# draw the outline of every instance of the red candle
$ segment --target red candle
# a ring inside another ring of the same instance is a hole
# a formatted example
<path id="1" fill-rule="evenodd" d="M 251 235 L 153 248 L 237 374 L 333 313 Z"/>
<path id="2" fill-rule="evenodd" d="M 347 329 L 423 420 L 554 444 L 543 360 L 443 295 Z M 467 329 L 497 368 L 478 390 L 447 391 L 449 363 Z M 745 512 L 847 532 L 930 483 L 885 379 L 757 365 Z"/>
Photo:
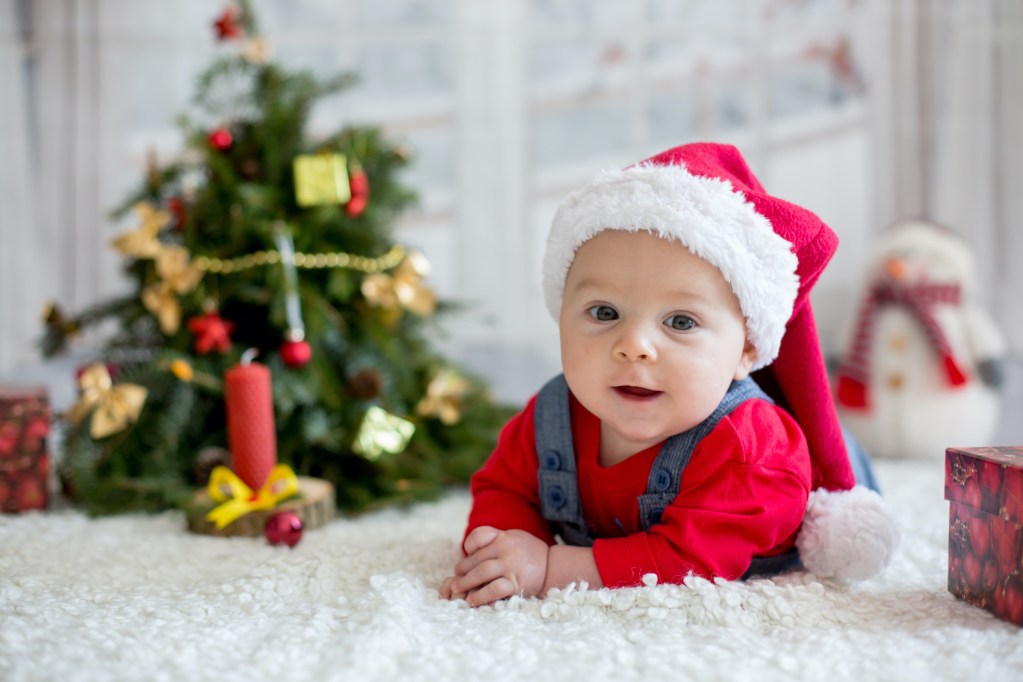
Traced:
<path id="1" fill-rule="evenodd" d="M 225 395 L 228 443 L 234 473 L 255 492 L 262 486 L 277 461 L 275 424 L 271 388 L 271 374 L 267 366 L 252 362 L 243 357 L 242 363 L 225 371 Z"/>

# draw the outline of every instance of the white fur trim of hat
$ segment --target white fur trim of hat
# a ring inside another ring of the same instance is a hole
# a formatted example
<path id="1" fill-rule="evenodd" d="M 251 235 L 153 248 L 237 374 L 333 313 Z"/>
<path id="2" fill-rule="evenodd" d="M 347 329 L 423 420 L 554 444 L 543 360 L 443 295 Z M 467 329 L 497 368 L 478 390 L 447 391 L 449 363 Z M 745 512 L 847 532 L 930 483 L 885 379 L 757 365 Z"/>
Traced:
<path id="1" fill-rule="evenodd" d="M 543 264 L 543 286 L 546 306 L 556 321 L 559 317 L 566 278 L 579 246 L 605 230 L 646 231 L 666 239 L 678 241 L 696 255 L 718 267 L 736 296 L 747 323 L 747 337 L 757 350 L 754 371 L 769 364 L 776 358 L 798 290 L 797 260 L 788 241 L 776 234 L 767 218 L 763 217 L 728 180 L 691 174 L 684 166 L 644 163 L 621 170 L 606 171 L 569 196 L 559 206 L 550 229 Z"/>

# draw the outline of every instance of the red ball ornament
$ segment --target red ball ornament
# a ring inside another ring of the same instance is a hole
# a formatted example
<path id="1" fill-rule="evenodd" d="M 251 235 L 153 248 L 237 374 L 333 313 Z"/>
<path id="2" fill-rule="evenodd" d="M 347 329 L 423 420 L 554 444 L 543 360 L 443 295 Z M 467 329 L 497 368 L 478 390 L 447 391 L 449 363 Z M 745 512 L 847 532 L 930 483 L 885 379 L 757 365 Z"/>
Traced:
<path id="1" fill-rule="evenodd" d="M 230 131 L 225 128 L 217 128 L 209 133 L 208 138 L 209 143 L 217 150 L 223 152 L 230 148 L 233 142 L 233 137 Z"/>
<path id="2" fill-rule="evenodd" d="M 310 344 L 303 340 L 286 340 L 280 347 L 280 355 L 284 363 L 288 366 L 294 368 L 299 368 L 305 366 L 310 361 L 312 354 L 312 350 Z"/>
<path id="3" fill-rule="evenodd" d="M 292 548 L 300 541 L 303 533 L 303 524 L 301 518 L 293 511 L 281 511 L 272 515 L 267 521 L 265 528 L 265 536 L 270 545 L 286 545 Z"/>

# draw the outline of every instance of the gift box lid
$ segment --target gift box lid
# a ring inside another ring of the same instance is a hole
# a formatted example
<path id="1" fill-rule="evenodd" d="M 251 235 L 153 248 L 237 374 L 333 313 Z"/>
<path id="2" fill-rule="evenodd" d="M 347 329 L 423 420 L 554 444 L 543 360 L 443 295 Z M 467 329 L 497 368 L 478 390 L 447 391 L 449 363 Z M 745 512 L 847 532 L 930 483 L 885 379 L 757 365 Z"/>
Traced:
<path id="1" fill-rule="evenodd" d="M 1023 522 L 1023 446 L 994 446 L 970 448 L 947 448 L 946 453 L 945 476 L 945 499 L 1017 523 Z"/>

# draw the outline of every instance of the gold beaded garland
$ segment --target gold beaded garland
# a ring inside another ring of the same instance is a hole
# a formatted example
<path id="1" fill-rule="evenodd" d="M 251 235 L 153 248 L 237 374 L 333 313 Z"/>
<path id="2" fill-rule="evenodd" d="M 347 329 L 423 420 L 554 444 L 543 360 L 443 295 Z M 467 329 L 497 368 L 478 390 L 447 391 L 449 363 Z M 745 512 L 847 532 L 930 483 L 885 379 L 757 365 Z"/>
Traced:
<path id="1" fill-rule="evenodd" d="M 370 273 L 377 273 L 394 268 L 402 262 L 406 255 L 403 246 L 395 245 L 385 255 L 375 258 L 371 258 L 343 252 L 321 253 L 316 254 L 296 253 L 291 260 L 296 267 L 307 269 L 344 268 Z M 229 259 L 212 258 L 204 256 L 197 257 L 193 262 L 194 266 L 204 272 L 219 274 L 229 274 L 265 265 L 274 265 L 280 263 L 281 255 L 277 250 L 267 250 Z"/>

